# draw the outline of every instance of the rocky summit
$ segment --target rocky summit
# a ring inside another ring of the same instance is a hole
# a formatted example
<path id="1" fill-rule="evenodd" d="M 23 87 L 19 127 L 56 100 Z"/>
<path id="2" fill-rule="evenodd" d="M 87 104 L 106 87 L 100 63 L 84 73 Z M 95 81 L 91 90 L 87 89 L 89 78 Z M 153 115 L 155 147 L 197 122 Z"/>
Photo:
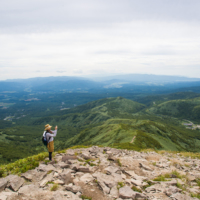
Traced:
<path id="1" fill-rule="evenodd" d="M 69 149 L 64 153 L 57 153 L 51 162 L 44 161 L 36 168 L 28 171 L 19 175 L 10 175 L 0 179 L 0 200 L 62 200 L 66 199 L 73 200 L 89 199 L 96 200 L 120 200 L 124 199 L 128 200 L 136 199 L 144 200 L 148 199 L 153 200 L 190 200 L 199 198 L 200 190 L 200 160 L 189 157 L 185 157 L 179 154 L 164 152 L 162 154 L 151 151 L 140 152 L 117 149 L 106 147 L 100 147 L 94 146 L 89 148 Z"/>

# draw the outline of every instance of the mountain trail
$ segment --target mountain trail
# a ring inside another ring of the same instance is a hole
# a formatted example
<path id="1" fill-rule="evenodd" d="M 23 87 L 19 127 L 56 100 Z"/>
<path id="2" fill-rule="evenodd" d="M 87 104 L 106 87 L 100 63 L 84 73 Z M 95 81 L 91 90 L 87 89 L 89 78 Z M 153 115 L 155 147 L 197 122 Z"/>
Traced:
<path id="1" fill-rule="evenodd" d="M 141 152 L 110 148 L 111 147 L 102 147 L 94 146 L 89 148 L 69 149 L 64 153 L 57 153 L 54 158 L 54 161 L 48 162 L 42 161 L 37 168 L 28 171 L 19 175 L 10 175 L 0 179 L 0 200 L 79 200 L 83 199 L 102 200 L 119 200 L 128 199 L 132 200 L 136 199 L 145 200 L 196 200 L 200 192 L 199 184 L 200 176 L 200 160 L 188 157 L 184 157 L 179 154 L 164 152 L 163 154 L 159 154 L 153 151 L 149 152 Z"/>
<path id="2" fill-rule="evenodd" d="M 131 141 L 130 143 L 133 143 L 134 139 L 137 137 L 135 136 L 134 136 Z"/>

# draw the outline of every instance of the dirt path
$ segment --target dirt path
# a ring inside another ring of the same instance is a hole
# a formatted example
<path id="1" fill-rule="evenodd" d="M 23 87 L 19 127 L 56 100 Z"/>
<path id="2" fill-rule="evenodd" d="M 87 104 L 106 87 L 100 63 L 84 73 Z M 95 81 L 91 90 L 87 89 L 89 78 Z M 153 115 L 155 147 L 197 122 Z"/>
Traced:
<path id="1" fill-rule="evenodd" d="M 130 143 L 133 143 L 134 140 L 136 136 L 135 135 Z"/>

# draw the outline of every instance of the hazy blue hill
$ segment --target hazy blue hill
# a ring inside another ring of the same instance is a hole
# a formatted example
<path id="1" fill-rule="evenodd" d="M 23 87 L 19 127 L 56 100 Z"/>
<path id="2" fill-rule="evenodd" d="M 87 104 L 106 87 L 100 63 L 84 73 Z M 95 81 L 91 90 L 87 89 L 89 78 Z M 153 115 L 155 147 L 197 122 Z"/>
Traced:
<path id="1" fill-rule="evenodd" d="M 0 92 L 7 91 L 23 91 L 25 87 L 22 83 L 12 82 L 0 82 Z"/>
<path id="2" fill-rule="evenodd" d="M 76 91 L 83 90 L 87 90 L 100 87 L 103 85 L 100 83 L 88 80 L 77 79 L 64 81 L 59 81 L 61 80 L 54 81 L 49 79 L 49 82 L 46 83 L 32 88 L 33 91 L 58 91 L 63 90 L 68 91 L 66 90 Z"/>

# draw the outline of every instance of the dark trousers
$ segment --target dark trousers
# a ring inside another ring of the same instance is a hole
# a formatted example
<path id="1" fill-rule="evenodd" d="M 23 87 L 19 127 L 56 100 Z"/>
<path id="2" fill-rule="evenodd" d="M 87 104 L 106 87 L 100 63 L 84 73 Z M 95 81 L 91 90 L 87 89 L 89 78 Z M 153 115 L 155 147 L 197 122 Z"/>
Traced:
<path id="1" fill-rule="evenodd" d="M 49 152 L 49 160 L 52 160 L 52 152 Z"/>

